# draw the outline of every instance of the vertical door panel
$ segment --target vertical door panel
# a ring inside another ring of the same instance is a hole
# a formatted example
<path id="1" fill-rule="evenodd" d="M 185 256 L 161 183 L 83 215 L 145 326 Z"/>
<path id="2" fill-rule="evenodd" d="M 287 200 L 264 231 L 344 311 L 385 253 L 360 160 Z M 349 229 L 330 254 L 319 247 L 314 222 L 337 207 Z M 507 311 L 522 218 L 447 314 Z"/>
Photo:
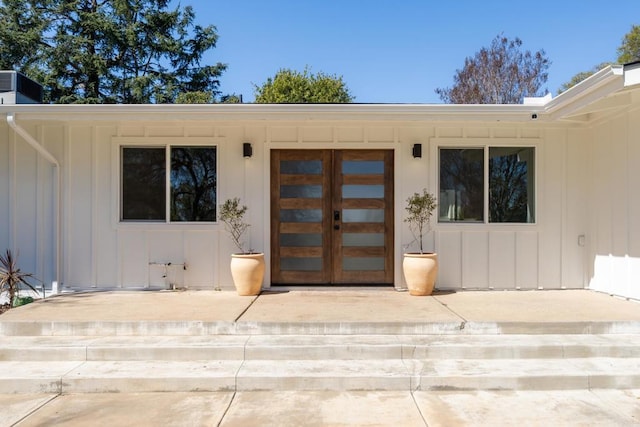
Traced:
<path id="1" fill-rule="evenodd" d="M 323 150 L 273 150 L 271 154 L 271 199 L 272 283 L 313 284 L 329 283 L 331 262 L 328 212 L 330 208 L 329 204 L 331 159 L 330 152 Z"/>
<path id="2" fill-rule="evenodd" d="M 343 150 L 334 152 L 333 203 L 334 215 L 333 252 L 334 256 L 333 283 L 361 283 L 380 284 L 393 282 L 393 207 L 392 174 L 393 152 L 388 150 Z M 339 220 L 335 220 L 335 212 L 339 212 Z"/>

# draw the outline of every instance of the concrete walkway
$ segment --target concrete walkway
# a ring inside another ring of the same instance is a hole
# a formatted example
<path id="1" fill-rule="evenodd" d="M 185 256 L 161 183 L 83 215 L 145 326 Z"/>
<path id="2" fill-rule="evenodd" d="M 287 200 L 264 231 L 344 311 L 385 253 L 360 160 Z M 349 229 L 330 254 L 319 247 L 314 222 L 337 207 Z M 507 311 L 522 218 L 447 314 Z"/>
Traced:
<path id="1" fill-rule="evenodd" d="M 220 330 L 226 333 L 298 333 L 321 334 L 327 331 L 340 334 L 363 333 L 465 334 L 556 333 L 640 333 L 640 303 L 589 291 L 510 291 L 443 293 L 430 297 L 415 297 L 391 290 L 346 290 L 267 291 L 257 297 L 240 297 L 232 292 L 197 291 L 175 292 L 101 292 L 65 294 L 14 309 L 0 316 L 0 334 L 11 335 L 15 328 L 28 331 L 34 324 L 51 325 L 35 332 L 53 335 L 68 332 L 62 325 L 69 322 L 82 331 L 85 324 L 116 332 L 131 331 L 134 323 L 156 323 L 155 331 L 180 325 L 201 336 Z M 57 425 L 68 426 L 159 426 L 338 426 L 342 425 L 445 426 L 578 425 L 621 426 L 640 425 L 640 390 L 585 390 L 519 391 L 305 391 L 150 393 L 20 394 L 0 395 L 0 425 L 39 426 Z M 196 324 L 216 325 L 201 329 L 194 328 Z"/>

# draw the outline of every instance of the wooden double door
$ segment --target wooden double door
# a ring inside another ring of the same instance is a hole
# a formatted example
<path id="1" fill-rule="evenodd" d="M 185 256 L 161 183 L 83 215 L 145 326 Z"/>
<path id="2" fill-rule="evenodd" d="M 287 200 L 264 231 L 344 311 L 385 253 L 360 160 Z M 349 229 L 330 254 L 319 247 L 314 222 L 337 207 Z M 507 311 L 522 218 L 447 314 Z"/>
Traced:
<path id="1" fill-rule="evenodd" d="M 394 229 L 393 150 L 271 150 L 271 284 L 303 285 L 308 284 L 393 284 Z"/>

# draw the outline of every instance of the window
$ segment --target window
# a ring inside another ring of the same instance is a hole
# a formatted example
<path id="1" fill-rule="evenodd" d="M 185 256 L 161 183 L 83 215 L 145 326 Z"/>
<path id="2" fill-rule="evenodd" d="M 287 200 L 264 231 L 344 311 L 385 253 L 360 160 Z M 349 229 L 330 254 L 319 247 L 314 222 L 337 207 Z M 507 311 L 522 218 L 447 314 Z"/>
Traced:
<path id="1" fill-rule="evenodd" d="M 439 155 L 439 222 L 471 222 L 482 223 L 486 222 L 493 223 L 535 223 L 535 147 L 475 147 L 473 148 L 439 148 Z"/>
<path id="2" fill-rule="evenodd" d="M 217 157 L 216 148 L 209 146 L 169 146 L 165 147 L 121 147 L 121 221 L 167 221 L 167 216 L 171 222 L 216 222 Z"/>

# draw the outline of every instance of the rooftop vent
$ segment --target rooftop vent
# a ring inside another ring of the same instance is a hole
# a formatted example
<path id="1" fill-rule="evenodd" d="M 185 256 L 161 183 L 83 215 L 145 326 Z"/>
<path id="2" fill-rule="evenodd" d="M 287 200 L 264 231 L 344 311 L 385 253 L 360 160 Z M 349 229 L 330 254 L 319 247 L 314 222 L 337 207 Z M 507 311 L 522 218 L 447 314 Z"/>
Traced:
<path id="1" fill-rule="evenodd" d="M 43 98 L 43 90 L 41 85 L 22 74 L 16 71 L 0 71 L 0 104 L 26 104 L 41 103 Z"/>

